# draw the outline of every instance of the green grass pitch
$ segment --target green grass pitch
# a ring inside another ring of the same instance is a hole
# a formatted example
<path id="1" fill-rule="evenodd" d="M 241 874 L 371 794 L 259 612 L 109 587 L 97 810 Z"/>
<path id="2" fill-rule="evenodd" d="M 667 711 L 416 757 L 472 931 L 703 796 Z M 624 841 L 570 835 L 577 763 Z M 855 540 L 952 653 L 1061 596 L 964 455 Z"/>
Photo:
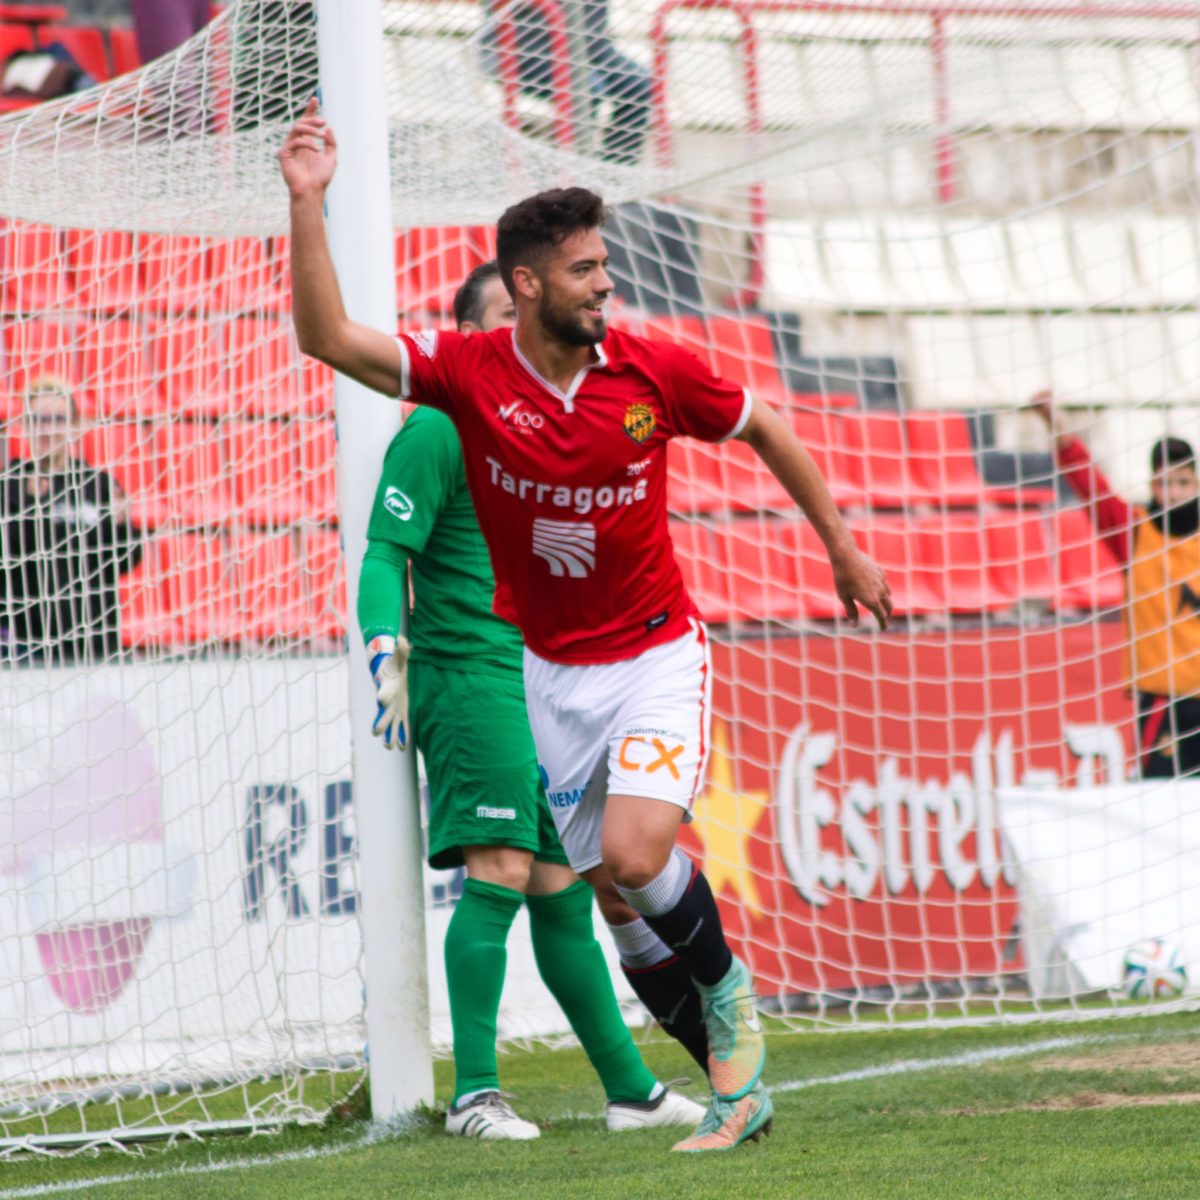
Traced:
<path id="1" fill-rule="evenodd" d="M 0 1163 L 0 1200 L 22 1196 L 81 1196 L 118 1200 L 279 1197 L 289 1200 L 367 1200 L 396 1196 L 442 1200 L 538 1200 L 565 1197 L 629 1200 L 765 1200 L 800 1197 L 876 1200 L 945 1197 L 1044 1200 L 1061 1197 L 1200 1197 L 1200 1155 L 1195 1138 L 1200 1101 L 1200 1015 L 932 1030 L 903 1028 L 835 1034 L 771 1032 L 767 1081 L 774 1089 L 777 1119 L 772 1137 L 724 1155 L 671 1155 L 678 1131 L 607 1134 L 602 1121 L 603 1099 L 580 1050 L 511 1051 L 501 1058 L 502 1085 L 517 1095 L 517 1110 L 543 1127 L 539 1141 L 521 1144 L 471 1142 L 445 1137 L 438 1112 L 418 1116 L 404 1132 L 381 1134 L 356 1121 L 259 1137 L 225 1137 L 132 1156 L 111 1152 L 56 1159 L 16 1159 Z M 685 1057 L 658 1035 L 643 1046 L 649 1065 L 664 1079 L 687 1072 Z M 444 1104 L 450 1085 L 449 1063 L 437 1064 L 437 1093 Z"/>

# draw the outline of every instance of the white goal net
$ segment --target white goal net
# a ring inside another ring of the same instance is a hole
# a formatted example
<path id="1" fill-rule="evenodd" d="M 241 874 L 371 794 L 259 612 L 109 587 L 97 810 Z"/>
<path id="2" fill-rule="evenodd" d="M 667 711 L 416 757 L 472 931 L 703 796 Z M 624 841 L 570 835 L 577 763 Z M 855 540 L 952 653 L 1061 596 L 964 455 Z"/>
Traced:
<path id="1" fill-rule="evenodd" d="M 1139 542 L 1151 493 L 1151 450 L 1163 436 L 1200 440 L 1200 249 L 1197 245 L 1198 6 L 1035 6 L 659 0 L 384 0 L 398 321 L 446 326 L 456 284 L 494 248 L 493 221 L 510 201 L 565 182 L 595 187 L 609 201 L 615 324 L 678 341 L 785 413 L 823 470 L 854 534 L 889 572 L 898 618 L 886 634 L 847 625 L 814 532 L 744 445 L 672 447 L 671 527 L 686 578 L 713 631 L 716 677 L 712 764 L 684 847 L 702 863 L 767 1006 L 804 1025 L 1121 1010 L 1126 947 L 1157 937 L 1183 962 L 1200 959 L 1200 783 L 1150 776 L 1187 766 L 1200 552 L 1193 536 Z M 289 317 L 286 196 L 273 158 L 286 126 L 317 87 L 315 11 L 303 0 L 240 0 L 176 54 L 77 94 L 0 117 L 0 407 L 7 460 L 0 604 L 0 1136 L 10 1148 L 194 1127 L 323 1119 L 362 1083 L 366 1046 L 345 645 L 347 629 L 334 471 L 332 377 L 297 354 Z M 517 933 L 501 1027 L 509 1037 L 562 1031 Z M 462 878 L 431 873 L 427 897 L 434 1041 L 449 1040 L 439 945 Z M 1125 590 L 1132 570 L 1148 615 L 1131 676 Z M 1064 435 L 1057 447 L 1028 400 L 1048 388 Z M 1096 498 L 1081 450 L 1111 484 L 1111 503 Z"/>

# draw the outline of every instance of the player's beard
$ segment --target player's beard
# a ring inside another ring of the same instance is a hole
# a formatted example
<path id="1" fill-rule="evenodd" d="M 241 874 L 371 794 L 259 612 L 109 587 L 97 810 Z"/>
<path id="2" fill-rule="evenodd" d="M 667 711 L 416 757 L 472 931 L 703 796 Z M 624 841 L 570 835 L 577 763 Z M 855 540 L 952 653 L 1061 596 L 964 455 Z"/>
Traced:
<path id="1" fill-rule="evenodd" d="M 606 331 L 606 323 L 603 316 L 590 327 L 585 324 L 581 309 L 569 308 L 553 303 L 548 293 L 544 293 L 539 301 L 538 316 L 539 322 L 547 332 L 566 345 L 578 347 L 591 347 L 603 341 Z"/>

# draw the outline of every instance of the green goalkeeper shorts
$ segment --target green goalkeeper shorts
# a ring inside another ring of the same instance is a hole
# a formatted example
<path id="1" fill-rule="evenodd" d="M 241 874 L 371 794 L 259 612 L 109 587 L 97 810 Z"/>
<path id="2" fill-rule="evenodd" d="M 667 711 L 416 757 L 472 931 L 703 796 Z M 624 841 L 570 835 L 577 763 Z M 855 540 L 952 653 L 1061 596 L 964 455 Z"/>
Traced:
<path id="1" fill-rule="evenodd" d="M 469 845 L 498 845 L 530 850 L 538 861 L 567 865 L 541 784 L 538 763 L 526 712 L 523 679 L 520 671 L 504 676 L 448 669 L 422 661 L 412 661 L 408 669 L 410 733 L 424 760 L 429 789 L 428 864 L 437 869 L 451 868 L 463 864 L 462 847 Z"/>

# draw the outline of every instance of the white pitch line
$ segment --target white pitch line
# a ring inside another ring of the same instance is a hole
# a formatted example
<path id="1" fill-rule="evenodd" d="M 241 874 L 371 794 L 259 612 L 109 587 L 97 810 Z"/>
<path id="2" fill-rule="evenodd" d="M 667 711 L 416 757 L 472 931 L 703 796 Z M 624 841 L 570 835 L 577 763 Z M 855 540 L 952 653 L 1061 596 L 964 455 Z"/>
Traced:
<path id="1" fill-rule="evenodd" d="M 771 1093 L 791 1092 L 819 1086 L 834 1085 L 890 1076 L 913 1074 L 926 1071 L 977 1065 L 1090 1044 L 1100 1044 L 1132 1040 L 1132 1035 L 1081 1036 L 1049 1038 L 1038 1042 L 969 1051 L 954 1055 L 923 1059 L 908 1059 L 831 1075 L 771 1084 Z M 386 1137 L 393 1130 L 385 1128 L 372 1130 L 363 1137 L 342 1145 L 289 1152 L 266 1156 L 237 1158 L 204 1164 L 188 1165 L 161 1171 L 133 1172 L 24 1187 L 0 1191 L 0 1200 L 22 1200 L 26 1198 L 62 1195 L 110 1185 L 137 1181 L 169 1179 L 326 1158 L 351 1152 Z"/>

